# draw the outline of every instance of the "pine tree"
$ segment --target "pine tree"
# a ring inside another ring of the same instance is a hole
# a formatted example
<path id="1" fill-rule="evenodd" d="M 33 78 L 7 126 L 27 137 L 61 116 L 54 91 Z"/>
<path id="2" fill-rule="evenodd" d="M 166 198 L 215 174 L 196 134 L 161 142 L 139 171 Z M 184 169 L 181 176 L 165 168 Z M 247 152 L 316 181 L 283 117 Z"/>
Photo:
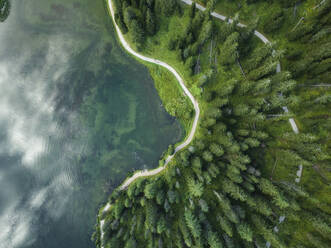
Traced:
<path id="1" fill-rule="evenodd" d="M 227 219 L 226 217 L 218 215 L 217 218 L 218 221 L 220 225 L 222 230 L 230 237 L 234 236 L 233 235 L 233 232 L 232 225 Z"/>
<path id="2" fill-rule="evenodd" d="M 151 8 L 147 8 L 146 17 L 146 29 L 148 34 L 150 35 L 154 35 L 156 31 L 156 26 L 155 19 L 154 15 L 150 9 Z"/>
<path id="3" fill-rule="evenodd" d="M 156 9 L 161 11 L 161 13 L 167 16 L 171 16 L 174 12 L 175 11 L 177 6 L 178 6 L 176 0 L 155 0 L 156 2 Z"/>
<path id="4" fill-rule="evenodd" d="M 157 223 L 157 232 L 158 234 L 162 234 L 167 229 L 166 222 L 163 216 L 160 218 L 159 219 Z"/>
<path id="5" fill-rule="evenodd" d="M 197 3 L 193 2 L 190 7 L 189 12 L 189 16 L 192 20 L 195 16 L 196 10 L 196 4 Z"/>
<path id="6" fill-rule="evenodd" d="M 207 238 L 209 247 L 212 248 L 223 248 L 223 246 L 222 241 L 221 241 L 216 233 L 211 231 L 210 229 L 207 234 Z"/>
<path id="7" fill-rule="evenodd" d="M 171 204 L 175 203 L 176 199 L 176 193 L 174 191 L 170 190 L 167 192 L 167 196 L 170 203 Z"/>
<path id="8" fill-rule="evenodd" d="M 201 197 L 203 193 L 203 184 L 199 182 L 196 182 L 194 179 L 190 178 L 189 178 L 187 182 L 188 189 L 191 196 L 196 197 Z"/>
<path id="9" fill-rule="evenodd" d="M 314 246 L 314 247 L 319 248 L 329 248 L 329 245 L 316 235 L 313 235 L 309 233 L 307 233 L 306 236 L 308 240 L 308 242 Z"/>
<path id="10" fill-rule="evenodd" d="M 277 61 L 273 61 L 270 59 L 268 59 L 264 64 L 256 69 L 251 71 L 248 75 L 248 78 L 251 80 L 255 80 L 255 81 L 263 78 L 270 75 L 271 74 L 276 71 L 276 68 L 278 63 Z"/>
<path id="11" fill-rule="evenodd" d="M 123 13 L 124 21 L 127 27 L 131 27 L 131 24 L 134 19 L 135 21 L 137 17 L 136 14 L 135 9 L 133 7 L 129 6 L 130 7 L 125 8 Z"/>
<path id="12" fill-rule="evenodd" d="M 220 157 L 224 154 L 224 151 L 221 146 L 215 143 L 212 143 L 210 146 L 210 150 L 215 156 Z"/>
<path id="13" fill-rule="evenodd" d="M 201 31 L 199 37 L 199 41 L 202 46 L 207 40 L 209 40 L 212 34 L 213 30 L 213 23 L 212 21 L 208 21 L 204 23 L 201 29 Z"/>
<path id="14" fill-rule="evenodd" d="M 207 151 L 204 151 L 203 153 L 203 157 L 205 161 L 210 162 L 213 160 L 213 156 L 211 152 Z"/>
<path id="15" fill-rule="evenodd" d="M 253 238 L 253 233 L 251 229 L 246 223 L 242 223 L 237 226 L 237 229 L 238 233 L 242 239 L 248 241 L 248 242 L 252 242 Z"/>
<path id="16" fill-rule="evenodd" d="M 248 106 L 244 104 L 239 104 L 235 106 L 234 109 L 234 115 L 237 116 L 245 116 L 249 113 L 249 109 L 250 110 Z"/>
<path id="17" fill-rule="evenodd" d="M 322 220 L 323 219 L 311 217 L 310 219 L 313 226 L 316 231 L 320 233 L 323 237 L 328 239 L 331 240 L 331 227 Z"/>
<path id="18" fill-rule="evenodd" d="M 135 240 L 132 238 L 130 238 L 126 243 L 124 247 L 125 248 L 136 248 L 137 245 Z"/>
<path id="19" fill-rule="evenodd" d="M 115 21 L 116 23 L 119 27 L 122 33 L 125 34 L 128 32 L 128 29 L 125 23 L 124 22 L 123 16 L 122 13 L 115 13 Z"/>
<path id="20" fill-rule="evenodd" d="M 192 234 L 192 236 L 196 239 L 200 238 L 201 232 L 201 228 L 197 218 L 196 218 L 190 210 L 186 210 L 184 215 L 185 217 L 186 224 L 187 226 L 190 230 Z"/>
<path id="21" fill-rule="evenodd" d="M 262 178 L 260 182 L 259 187 L 263 193 L 270 196 L 275 197 L 279 195 L 279 193 L 276 187 L 268 180 L 264 178 Z"/>
<path id="22" fill-rule="evenodd" d="M 256 231 L 263 236 L 264 239 L 267 240 L 272 244 L 270 245 L 277 247 L 284 248 L 287 246 L 284 246 L 277 236 L 273 231 L 273 230 L 268 228 L 268 226 L 265 222 L 260 216 L 256 215 L 252 215 L 250 219 L 256 228 Z"/>
<path id="23" fill-rule="evenodd" d="M 157 191 L 157 187 L 156 183 L 152 182 L 148 184 L 145 187 L 144 192 L 145 196 L 147 199 L 151 199 L 155 197 L 156 197 Z"/>
<path id="24" fill-rule="evenodd" d="M 242 177 L 241 176 L 240 171 L 237 167 L 229 165 L 227 168 L 226 173 L 227 177 L 232 181 L 236 183 L 242 183 L 243 181 Z"/>
<path id="25" fill-rule="evenodd" d="M 220 60 L 222 65 L 230 65 L 234 63 L 236 63 L 235 62 L 239 56 L 238 52 L 238 48 L 239 44 L 238 43 L 239 33 L 235 32 L 233 33 L 227 37 L 224 43 L 220 48 Z"/>
<path id="26" fill-rule="evenodd" d="M 160 190 L 159 190 L 156 195 L 156 200 L 157 204 L 162 205 L 164 204 L 165 196 L 164 191 Z"/>
<path id="27" fill-rule="evenodd" d="M 185 218 L 183 221 L 182 216 L 179 221 L 179 228 L 183 236 L 184 241 L 187 246 L 190 247 L 191 247 L 193 242 L 192 241 L 191 235 L 186 225 L 185 220 Z"/>
<path id="28" fill-rule="evenodd" d="M 114 206 L 113 209 L 114 213 L 114 217 L 117 219 L 119 219 L 124 208 L 124 202 L 122 200 L 118 200 Z"/>
<path id="29" fill-rule="evenodd" d="M 213 12 L 215 9 L 215 5 L 216 7 L 217 0 L 210 0 L 207 2 L 206 9 L 208 12 Z"/>
<path id="30" fill-rule="evenodd" d="M 146 206 L 145 210 L 146 214 L 145 224 L 145 228 L 151 231 L 151 232 L 155 232 L 155 229 L 157 217 L 157 208 L 153 202 L 149 202 Z"/>
<path id="31" fill-rule="evenodd" d="M 206 201 L 202 199 L 199 200 L 199 205 L 202 211 L 204 212 L 208 212 L 209 210 L 209 209 L 208 205 Z"/>
<path id="32" fill-rule="evenodd" d="M 260 143 L 257 139 L 251 138 L 247 138 L 246 140 L 245 138 L 245 143 L 249 145 L 250 147 L 255 148 L 253 147 L 257 147 L 261 144 Z"/>
<path id="33" fill-rule="evenodd" d="M 141 26 L 137 20 L 133 19 L 130 24 L 129 28 L 132 40 L 136 45 L 138 49 L 140 49 L 143 43 L 144 37 L 144 32 Z"/>
<path id="34" fill-rule="evenodd" d="M 246 194 L 241 187 L 231 181 L 227 179 L 224 179 L 222 183 L 223 189 L 226 193 L 230 194 L 233 199 L 242 201 L 246 201 L 247 196 Z"/>

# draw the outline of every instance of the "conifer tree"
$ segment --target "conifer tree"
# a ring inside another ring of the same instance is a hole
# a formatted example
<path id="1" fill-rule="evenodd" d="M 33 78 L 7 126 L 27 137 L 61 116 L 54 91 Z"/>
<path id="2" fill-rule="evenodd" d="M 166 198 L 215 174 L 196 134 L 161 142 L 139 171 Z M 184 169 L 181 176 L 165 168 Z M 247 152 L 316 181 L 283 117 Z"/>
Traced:
<path id="1" fill-rule="evenodd" d="M 193 237 L 196 239 L 200 238 L 201 232 L 201 228 L 197 218 L 193 215 L 192 211 L 188 210 L 186 210 L 184 215 L 185 217 L 186 224 L 191 232 Z"/>
<path id="2" fill-rule="evenodd" d="M 220 61 L 222 65 L 230 65 L 234 63 L 236 63 L 235 62 L 239 56 L 238 51 L 238 43 L 239 33 L 235 32 L 232 33 L 232 34 L 227 37 L 224 43 L 220 48 Z"/>
<path id="3" fill-rule="evenodd" d="M 216 233 L 209 230 L 207 234 L 207 238 L 209 247 L 212 248 L 223 248 L 223 245 L 221 240 Z"/>
<path id="4" fill-rule="evenodd" d="M 191 196 L 196 197 L 200 197 L 203 193 L 203 184 L 199 182 L 196 182 L 194 179 L 190 178 L 189 178 L 187 182 L 188 189 Z"/>
<path id="5" fill-rule="evenodd" d="M 251 229 L 247 224 L 243 223 L 237 226 L 238 233 L 242 239 L 248 241 L 248 242 L 252 242 L 253 238 L 253 233 Z"/>
<path id="6" fill-rule="evenodd" d="M 150 9 L 151 8 L 147 8 L 146 17 L 146 29 L 148 34 L 150 35 L 154 35 L 156 31 L 156 26 L 155 19 L 154 15 Z"/>

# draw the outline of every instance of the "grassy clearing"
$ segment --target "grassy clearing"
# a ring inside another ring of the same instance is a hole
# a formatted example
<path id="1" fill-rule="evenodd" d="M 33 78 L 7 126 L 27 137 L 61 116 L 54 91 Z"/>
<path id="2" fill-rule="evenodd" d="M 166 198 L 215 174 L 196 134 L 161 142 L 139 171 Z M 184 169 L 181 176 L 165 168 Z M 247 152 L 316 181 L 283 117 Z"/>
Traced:
<path id="1" fill-rule="evenodd" d="M 194 114 L 193 106 L 188 98 L 184 93 L 182 89 L 178 83 L 175 77 L 167 70 L 159 66 L 145 63 L 147 64 L 144 64 L 148 67 L 152 77 L 153 77 L 155 83 L 155 87 L 157 90 L 161 99 L 166 110 L 170 115 L 175 117 L 179 120 L 183 127 L 185 131 L 185 137 L 189 134 L 192 124 L 192 118 Z"/>

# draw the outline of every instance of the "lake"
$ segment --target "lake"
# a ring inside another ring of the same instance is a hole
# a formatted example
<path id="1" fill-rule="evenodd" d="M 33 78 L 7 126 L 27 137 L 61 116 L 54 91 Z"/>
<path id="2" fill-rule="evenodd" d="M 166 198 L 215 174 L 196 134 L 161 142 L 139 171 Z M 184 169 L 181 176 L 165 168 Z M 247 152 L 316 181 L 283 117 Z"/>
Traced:
<path id="1" fill-rule="evenodd" d="M 169 145 L 177 142 L 184 136 L 179 122 L 165 112 L 147 69 L 124 52 L 117 42 L 111 19 L 108 14 L 105 0 L 36 0 L 22 1 L 12 0 L 9 18 L 0 25 L 0 236 L 0 248 L 83 248 L 94 247 L 91 237 L 99 208 L 104 204 L 112 190 L 120 184 L 130 172 L 140 169 L 157 167 L 159 158 Z"/>

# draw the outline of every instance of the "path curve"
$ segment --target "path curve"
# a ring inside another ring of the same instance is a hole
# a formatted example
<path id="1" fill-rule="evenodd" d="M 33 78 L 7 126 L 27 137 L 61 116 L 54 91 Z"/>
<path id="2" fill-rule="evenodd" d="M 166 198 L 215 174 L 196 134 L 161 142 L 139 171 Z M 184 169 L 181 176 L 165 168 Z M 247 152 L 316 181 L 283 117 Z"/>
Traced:
<path id="1" fill-rule="evenodd" d="M 126 189 L 130 184 L 138 178 L 148 176 L 152 176 L 157 174 L 164 170 L 168 164 L 173 158 L 175 154 L 189 145 L 193 139 L 194 135 L 196 131 L 200 115 L 199 105 L 197 101 L 186 87 L 183 79 L 175 69 L 166 63 L 162 61 L 144 56 L 145 55 L 140 54 L 132 49 L 125 39 L 121 31 L 117 25 L 115 21 L 115 17 L 114 8 L 111 0 L 108 0 L 108 5 L 112 18 L 118 37 L 122 45 L 129 53 L 138 58 L 144 61 L 162 66 L 171 72 L 176 78 L 184 92 L 188 96 L 194 107 L 195 111 L 195 116 L 191 131 L 189 135 L 185 141 L 181 144 L 175 148 L 174 154 L 168 156 L 163 166 L 152 170 L 145 170 L 136 172 L 132 177 L 126 179 L 123 183 L 119 188 L 122 190 Z M 261 33 L 257 31 L 254 31 L 255 36 L 257 36 L 265 45 L 271 42 Z M 289 121 L 293 131 L 297 134 L 299 130 L 293 118 L 290 118 Z M 212 11 L 211 15 L 214 17 L 223 21 L 227 20 L 227 17 Z M 198 9 L 205 12 L 206 8 L 201 5 L 196 3 L 197 10 Z M 190 0 L 180 0 L 184 3 L 188 5 L 192 5 L 194 1 Z M 277 68 L 277 72 L 281 72 L 281 67 L 278 62 Z M 238 27 L 246 27 L 245 24 L 238 23 Z M 283 109 L 285 113 L 290 112 L 286 106 Z M 233 19 L 229 18 L 229 23 L 233 23 Z"/>
<path id="2" fill-rule="evenodd" d="M 185 141 L 181 144 L 175 148 L 174 154 L 168 156 L 163 166 L 152 170 L 146 170 L 137 172 L 131 177 L 125 180 L 123 184 L 120 186 L 120 190 L 124 190 L 134 181 L 138 178 L 142 177 L 155 175 L 159 173 L 165 169 L 168 164 L 173 158 L 175 154 L 189 145 L 193 139 L 197 128 L 200 115 L 200 110 L 199 105 L 197 101 L 186 87 L 183 79 L 175 69 L 166 63 L 159 60 L 147 57 L 138 53 L 132 49 L 125 39 L 121 31 L 117 25 L 115 21 L 115 15 L 113 6 L 111 0 L 108 0 L 108 7 L 111 14 L 114 25 L 119 39 L 122 45 L 129 53 L 138 58 L 144 61 L 159 65 L 165 68 L 171 72 L 176 78 L 184 92 L 188 96 L 194 107 L 195 111 L 195 115 L 193 123 L 192 128 L 189 135 Z M 103 229 L 105 222 L 103 218 L 100 222 L 100 233 L 101 247 L 104 248 L 104 245 L 102 244 L 104 235 L 105 234 Z M 108 202 L 100 214 L 107 212 L 111 208 L 111 204 Z"/>
<path id="3" fill-rule="evenodd" d="M 173 74 L 176 78 L 184 92 L 189 98 L 193 105 L 195 111 L 195 115 L 193 123 L 192 128 L 189 135 L 184 142 L 175 148 L 174 154 L 168 156 L 163 166 L 152 170 L 146 170 L 137 172 L 131 177 L 125 180 L 123 184 L 120 187 L 121 191 L 125 189 L 135 180 L 140 177 L 156 175 L 165 169 L 168 164 L 173 158 L 175 154 L 189 145 L 193 139 L 197 128 L 200 115 L 200 110 L 199 105 L 197 101 L 186 87 L 183 79 L 175 69 L 166 63 L 156 59 L 150 58 L 140 54 L 132 49 L 125 39 L 121 31 L 117 25 L 115 21 L 115 15 L 113 6 L 111 0 L 108 0 L 108 5 L 112 18 L 118 37 L 124 49 L 134 56 L 144 61 L 159 65 L 165 68 Z"/>
<path id="4" fill-rule="evenodd" d="M 143 177 L 156 175 L 165 169 L 168 164 L 173 158 L 175 154 L 189 145 L 193 139 L 195 133 L 197 128 L 200 115 L 200 110 L 199 105 L 197 101 L 190 92 L 185 85 L 184 81 L 177 71 L 172 67 L 166 63 L 159 60 L 147 57 L 138 53 L 132 49 L 125 39 L 121 31 L 117 25 L 115 21 L 115 15 L 113 6 L 111 0 L 107 0 L 109 10 L 111 14 L 114 25 L 119 39 L 124 49 L 134 56 L 144 61 L 159 65 L 165 68 L 171 72 L 176 78 L 184 92 L 188 96 L 194 107 L 195 111 L 195 116 L 191 131 L 189 135 L 185 141 L 181 144 L 175 148 L 174 154 L 169 156 L 166 160 L 164 165 L 155 169 L 151 170 L 138 171 L 131 177 L 125 180 L 120 187 L 120 190 L 124 190 L 134 181 L 138 178 Z M 265 45 L 271 42 L 261 33 L 257 31 L 254 31 L 254 35 L 258 37 Z M 290 118 L 289 121 L 291 125 L 293 132 L 298 133 L 300 132 L 293 118 Z M 210 14 L 214 17 L 223 21 L 227 20 L 227 17 L 217 13 L 213 12 Z M 104 234 L 103 227 L 106 220 L 100 220 L 101 243 L 103 240 Z M 111 208 L 111 204 L 108 202 L 101 213 L 107 212 Z M 206 8 L 196 2 L 196 8 L 204 12 Z M 188 0 L 180 0 L 184 3 L 188 5 L 192 5 L 194 1 Z M 279 62 L 277 68 L 277 73 L 281 72 L 281 67 Z M 286 106 L 282 108 L 286 114 L 289 112 Z M 245 24 L 238 23 L 237 25 L 240 27 L 246 27 Z M 229 18 L 227 22 L 232 23 L 233 19 Z M 102 248 L 105 246 L 101 245 Z"/>
<path id="5" fill-rule="evenodd" d="M 254 35 L 260 39 L 264 44 L 269 44 L 270 42 L 263 34 L 255 30 L 254 33 Z M 289 121 L 293 131 L 297 134 L 299 133 L 299 130 L 293 118 L 290 118 Z M 212 12 L 211 15 L 214 17 L 223 21 L 227 21 L 227 17 L 220 14 L 216 12 Z M 196 4 L 196 8 L 202 11 L 204 11 L 207 9 L 201 5 L 197 3 Z M 190 0 L 180 0 L 184 3 L 188 5 L 192 5 L 194 1 Z M 281 72 L 281 67 L 279 62 L 277 65 L 277 73 Z M 248 27 L 244 24 L 240 23 L 236 24 L 240 27 Z M 287 113 L 289 112 L 287 106 L 283 107 L 284 112 Z M 228 21 L 229 23 L 233 23 L 233 19 L 229 18 Z"/>

